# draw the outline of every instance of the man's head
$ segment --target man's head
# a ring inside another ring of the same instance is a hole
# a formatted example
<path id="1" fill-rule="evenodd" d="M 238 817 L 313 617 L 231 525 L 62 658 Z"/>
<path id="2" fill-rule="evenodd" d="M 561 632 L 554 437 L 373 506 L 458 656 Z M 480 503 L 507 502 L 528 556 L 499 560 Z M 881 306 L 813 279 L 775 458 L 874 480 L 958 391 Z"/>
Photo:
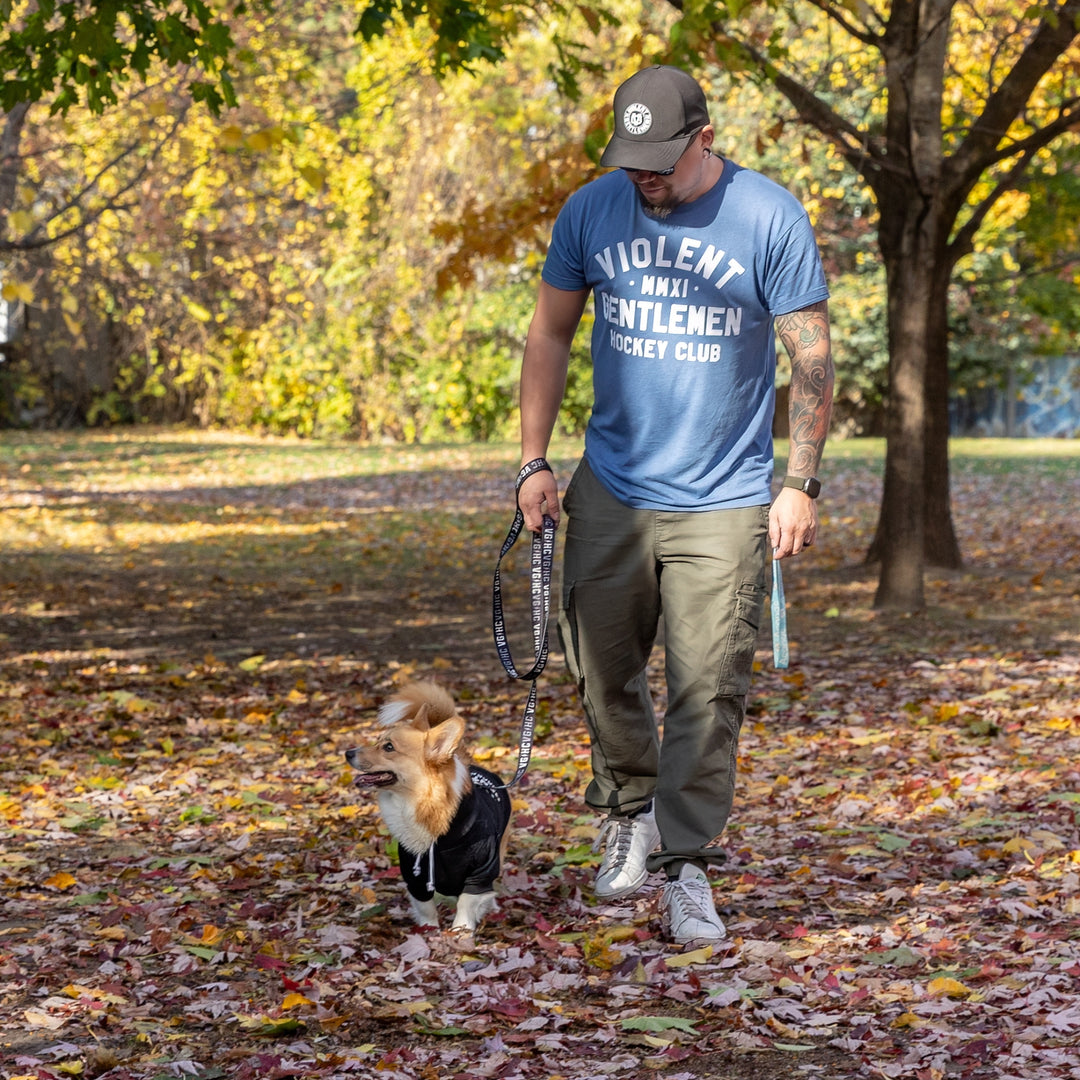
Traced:
<path id="1" fill-rule="evenodd" d="M 700 86 L 689 74 L 676 67 L 657 65 L 638 72 L 619 86 L 614 97 L 615 131 L 601 158 L 601 165 L 664 174 L 674 167 L 697 134 L 710 123 L 705 96 Z"/>

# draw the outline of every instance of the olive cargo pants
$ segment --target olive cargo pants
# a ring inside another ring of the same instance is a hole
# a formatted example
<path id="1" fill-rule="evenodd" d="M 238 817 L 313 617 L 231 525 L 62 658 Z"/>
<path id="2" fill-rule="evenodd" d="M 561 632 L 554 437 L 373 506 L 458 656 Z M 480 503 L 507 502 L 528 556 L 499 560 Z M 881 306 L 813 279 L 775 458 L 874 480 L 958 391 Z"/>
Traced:
<path id="1" fill-rule="evenodd" d="M 592 779 L 584 795 L 591 808 L 615 814 L 633 813 L 653 799 L 663 846 L 649 858 L 649 870 L 691 858 L 719 864 L 725 856 L 713 843 L 727 824 L 734 797 L 737 743 L 745 711 L 757 634 L 764 603 L 768 506 L 701 512 L 668 512 L 634 509 L 619 502 L 601 485 L 583 459 L 566 489 L 562 503 L 567 516 L 559 636 L 582 700 L 591 742 Z M 661 742 L 645 670 L 663 616 L 667 697 Z"/>

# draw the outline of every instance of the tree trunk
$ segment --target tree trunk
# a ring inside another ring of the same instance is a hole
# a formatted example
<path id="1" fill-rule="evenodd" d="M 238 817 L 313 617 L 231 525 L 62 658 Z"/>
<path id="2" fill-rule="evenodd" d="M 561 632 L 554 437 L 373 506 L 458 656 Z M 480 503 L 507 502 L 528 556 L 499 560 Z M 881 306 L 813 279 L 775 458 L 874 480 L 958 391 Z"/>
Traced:
<path id="1" fill-rule="evenodd" d="M 918 501 L 909 504 L 922 512 L 922 560 L 924 564 L 955 569 L 963 564 L 951 512 L 949 457 L 948 296 L 949 264 L 933 269 L 930 255 L 912 268 L 915 275 L 922 274 L 930 284 L 929 293 L 922 289 L 922 300 L 927 305 L 921 333 L 925 342 L 923 468 Z M 887 497 L 883 502 L 875 534 L 866 558 L 867 563 L 882 562 L 886 561 L 886 537 L 895 525 L 886 521 Z M 908 450 L 890 439 L 887 455 L 893 452 L 907 454 Z M 890 336 L 894 332 L 890 310 Z M 887 606 L 904 606 L 890 602 Z M 944 261 L 939 254 L 936 261 Z"/>
<path id="2" fill-rule="evenodd" d="M 949 453 L 949 395 L 950 385 L 948 355 L 948 293 L 951 263 L 940 268 L 931 301 L 934 306 L 928 346 L 925 398 L 927 405 L 924 472 L 924 557 L 928 565 L 953 569 L 962 567 L 962 557 L 954 526 L 951 510 Z"/>
<path id="3" fill-rule="evenodd" d="M 3 243 L 6 238 L 6 218 L 14 205 L 16 188 L 21 166 L 19 151 L 23 129 L 29 105 L 25 104 L 17 104 L 3 118 L 3 126 L 0 132 L 0 250 L 3 250 Z"/>
<path id="4" fill-rule="evenodd" d="M 880 544 L 881 571 L 874 606 L 914 611 L 924 608 L 924 546 L 925 524 L 923 491 L 925 468 L 924 436 L 926 425 L 925 398 L 927 321 L 930 307 L 929 282 L 915 255 L 923 245 L 911 243 L 903 245 L 908 250 L 886 260 L 889 299 L 888 310 L 890 352 L 889 387 L 886 421 L 887 443 L 883 493 L 876 542 Z"/>

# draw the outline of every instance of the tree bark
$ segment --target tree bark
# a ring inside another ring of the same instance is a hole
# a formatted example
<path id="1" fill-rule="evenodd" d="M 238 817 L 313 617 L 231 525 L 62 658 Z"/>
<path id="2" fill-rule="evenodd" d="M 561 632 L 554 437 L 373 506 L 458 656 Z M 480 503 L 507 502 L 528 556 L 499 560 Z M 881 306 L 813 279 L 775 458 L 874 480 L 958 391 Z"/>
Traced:
<path id="1" fill-rule="evenodd" d="M 949 447 L 949 396 L 950 384 L 948 338 L 948 290 L 952 264 L 951 259 L 936 277 L 937 282 L 931 301 L 934 306 L 929 331 L 925 392 L 926 407 L 925 452 L 923 485 L 924 495 L 924 558 L 927 565 L 951 569 L 961 568 L 963 561 L 951 510 Z"/>
<path id="2" fill-rule="evenodd" d="M 914 230 L 909 230 L 905 246 L 909 250 L 886 257 L 889 296 L 888 315 L 890 352 L 889 379 L 890 392 L 886 417 L 886 451 L 883 492 L 877 534 L 881 566 L 874 606 L 914 611 L 924 608 L 924 549 L 925 521 L 923 491 L 925 468 L 924 434 L 926 425 L 925 402 L 927 321 L 929 308 L 929 283 L 913 256 L 925 245 L 914 244 Z"/>
<path id="3" fill-rule="evenodd" d="M 16 188 L 21 169 L 21 164 L 19 155 L 22 133 L 29 105 L 25 104 L 17 104 L 3 117 L 3 126 L 0 132 L 0 251 L 7 231 L 4 225 L 14 204 Z"/>
<path id="4" fill-rule="evenodd" d="M 951 511 L 949 452 L 948 285 L 951 263 L 934 268 L 933 255 L 916 256 L 915 266 L 897 272 L 899 277 L 924 276 L 931 286 L 923 291 L 922 300 L 926 306 L 919 331 L 926 354 L 923 374 L 924 390 L 923 464 L 919 499 L 912 504 L 912 513 L 918 512 L 922 519 L 922 560 L 925 565 L 957 569 L 963 562 Z M 866 557 L 867 563 L 885 563 L 894 556 L 885 539 L 897 525 L 886 519 L 885 509 L 890 499 L 884 498 L 877 527 Z M 886 455 L 898 454 L 907 457 L 911 451 L 890 436 Z M 887 606 L 904 606 L 892 596 L 897 590 L 890 584 L 887 593 L 879 587 L 882 605 L 886 604 L 885 595 L 890 596 Z M 895 340 L 903 340 L 903 332 L 898 327 Z M 890 339 L 893 333 L 890 309 Z"/>

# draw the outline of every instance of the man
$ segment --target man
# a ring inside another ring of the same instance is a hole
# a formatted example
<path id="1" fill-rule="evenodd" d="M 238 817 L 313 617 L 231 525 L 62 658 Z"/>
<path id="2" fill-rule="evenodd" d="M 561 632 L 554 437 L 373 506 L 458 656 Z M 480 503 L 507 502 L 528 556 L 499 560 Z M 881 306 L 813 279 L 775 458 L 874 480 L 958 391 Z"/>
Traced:
<path id="1" fill-rule="evenodd" d="M 528 529 L 538 531 L 544 512 L 559 521 L 558 483 L 544 459 L 564 392 L 570 346 L 590 291 L 596 304 L 592 346 L 594 401 L 582 460 L 563 496 L 567 523 L 559 633 L 586 712 L 593 775 L 585 801 L 608 816 L 600 838 L 607 846 L 594 887 L 598 898 L 616 898 L 637 890 L 653 870 L 667 873 L 659 901 L 665 934 L 676 943 L 721 939 L 725 934 L 705 871 L 725 859 L 715 842 L 726 825 L 733 801 L 737 747 L 765 594 L 766 543 L 777 559 L 797 555 L 816 540 L 819 465 L 830 419 L 833 381 L 825 279 L 807 215 L 795 198 L 766 178 L 717 155 L 704 93 L 693 78 L 675 67 L 657 66 L 638 72 L 619 87 L 614 98 L 615 131 L 600 162 L 617 168 L 573 194 L 558 215 L 526 344 L 520 387 L 523 466 L 518 498 Z M 789 475 L 770 507 L 776 333 L 791 359 Z M 662 613 L 668 698 L 661 744 L 645 672 Z"/>

